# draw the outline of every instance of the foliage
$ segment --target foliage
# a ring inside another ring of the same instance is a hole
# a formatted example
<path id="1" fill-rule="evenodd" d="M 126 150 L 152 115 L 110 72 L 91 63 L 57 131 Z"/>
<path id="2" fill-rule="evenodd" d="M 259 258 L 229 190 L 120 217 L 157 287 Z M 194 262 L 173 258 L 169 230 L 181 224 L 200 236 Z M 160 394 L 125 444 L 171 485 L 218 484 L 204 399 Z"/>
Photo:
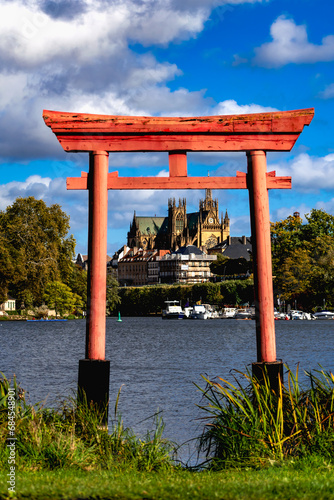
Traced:
<path id="1" fill-rule="evenodd" d="M 111 276 L 113 275 L 108 275 L 107 278 L 107 284 L 106 301 L 106 305 L 107 315 L 111 315 L 114 310 L 121 300 L 119 294 L 119 284 L 115 277 Z"/>
<path id="2" fill-rule="evenodd" d="M 304 456 L 291 458 L 283 461 L 269 460 L 258 461 L 259 468 L 241 467 L 239 462 L 233 462 L 234 467 L 224 470 L 202 467 L 198 469 L 174 466 L 168 451 L 171 445 L 161 438 L 161 426 L 159 419 L 155 430 L 151 432 L 142 440 L 135 437 L 128 429 L 124 429 L 121 419 L 117 418 L 110 428 L 110 435 L 101 429 L 99 417 L 87 407 L 77 405 L 76 401 L 68 401 L 58 410 L 49 410 L 39 405 L 31 406 L 27 404 L 15 380 L 11 382 L 2 377 L 0 384 L 0 498 L 60 499 L 87 498 L 95 499 L 102 498 L 160 498 L 178 500 L 189 498 L 201 500 L 212 498 L 246 499 L 253 500 L 288 498 L 307 500 L 317 500 L 321 498 L 332 498 L 334 479 L 332 457 L 326 458 L 326 454 L 316 448 Z M 17 445 L 19 449 L 16 455 L 17 475 L 17 488 L 14 496 L 9 494 L 7 482 L 8 476 L 8 453 L 6 449 L 7 425 L 7 396 L 9 387 L 14 388 L 16 396 Z M 319 396 L 319 416 L 323 410 L 321 406 L 322 382 L 314 386 Z"/>
<path id="3" fill-rule="evenodd" d="M 225 468 L 231 466 L 257 466 L 273 460 L 279 461 L 291 457 L 301 457 L 316 453 L 329 459 L 333 456 L 334 446 L 334 374 L 320 370 L 307 374 L 309 381 L 309 388 L 305 390 L 301 388 L 298 379 L 298 368 L 295 376 L 287 367 L 287 387 L 280 382 L 276 393 L 270 387 L 269 377 L 265 375 L 263 384 L 247 373 L 241 374 L 242 381 L 235 377 L 235 384 L 219 378 L 221 382 L 213 381 L 203 377 L 207 384 L 206 389 L 201 389 L 207 404 L 199 406 L 209 414 L 204 431 L 199 441 L 199 447 L 206 452 L 211 468 Z"/>
<path id="4" fill-rule="evenodd" d="M 6 451 L 7 423 L 7 403 L 9 387 L 14 387 L 16 398 L 16 404 L 15 433 L 18 465 L 21 470 L 50 470 L 71 468 L 85 470 L 110 470 L 121 469 L 126 466 L 138 471 L 168 470 L 174 466 L 171 455 L 174 451 L 174 446 L 162 437 L 164 426 L 161 417 L 157 416 L 155 422 L 155 429 L 147 432 L 145 438 L 138 438 L 128 429 L 124 428 L 123 422 L 117 411 L 118 394 L 115 407 L 115 419 L 109 424 L 109 434 L 103 426 L 103 413 L 99 412 L 83 400 L 72 399 L 63 403 L 58 410 L 45 408 L 40 404 L 32 406 L 26 402 L 22 391 L 20 392 L 15 380 L 13 384 L 4 377 L 0 381 L 0 435 L 1 439 L 0 452 L 0 463 L 2 468 L 6 467 L 7 456 Z"/>
<path id="5" fill-rule="evenodd" d="M 310 309 L 322 306 L 325 300 L 327 307 L 333 307 L 334 285 L 334 216 L 328 214 L 322 210 L 312 209 L 310 214 L 306 214 L 306 223 L 302 224 L 302 218 L 290 216 L 285 220 L 274 223 L 271 227 L 272 241 L 273 271 L 276 278 L 275 282 L 276 292 L 286 301 L 297 301 L 299 307 Z"/>
<path id="6" fill-rule="evenodd" d="M 163 285 L 136 287 L 121 287 L 119 290 L 121 301 L 119 308 L 122 316 L 138 316 L 154 314 L 160 314 L 166 300 L 176 300 L 180 301 L 183 307 L 188 301 L 191 306 L 200 300 L 204 303 L 209 303 L 220 307 L 226 304 L 242 304 L 247 303 L 252 304 L 254 300 L 254 287 L 252 278 L 247 280 L 231 280 L 218 283 L 202 283 L 191 285 Z"/>
<path id="7" fill-rule="evenodd" d="M 72 293 L 70 288 L 66 285 L 58 281 L 54 281 L 46 286 L 43 298 L 48 306 L 55 309 L 57 317 L 58 313 L 63 316 L 67 312 L 71 312 L 78 309 L 82 309 L 83 303 L 80 297 L 76 294 Z"/>
<path id="8" fill-rule="evenodd" d="M 85 310 L 87 306 L 87 271 L 76 265 L 71 262 L 70 272 L 64 282 L 71 290 L 72 292 L 80 297 L 82 301 L 82 306 Z"/>
<path id="9" fill-rule="evenodd" d="M 218 254 L 217 255 L 217 260 L 213 261 L 210 265 L 210 271 L 214 274 L 222 276 L 226 274 L 226 266 L 228 262 L 230 259 L 222 254 L 220 253 Z"/>
<path id="10" fill-rule="evenodd" d="M 54 280 L 66 281 L 71 273 L 71 260 L 74 254 L 75 242 L 73 236 L 67 236 L 69 228 L 69 217 L 63 212 L 58 204 L 47 206 L 44 201 L 32 197 L 26 198 L 17 198 L 15 202 L 4 211 L 0 211 L 0 287 L 21 302 L 27 301 L 26 307 L 33 304 L 40 306 L 46 285 Z"/>
<path id="11" fill-rule="evenodd" d="M 247 261 L 245 258 L 241 257 L 237 259 L 231 259 L 227 257 L 222 254 L 217 254 L 217 260 L 212 262 L 210 265 L 210 269 L 213 274 L 220 276 L 238 276 L 248 273 L 246 272 L 252 273 L 252 261 Z"/>

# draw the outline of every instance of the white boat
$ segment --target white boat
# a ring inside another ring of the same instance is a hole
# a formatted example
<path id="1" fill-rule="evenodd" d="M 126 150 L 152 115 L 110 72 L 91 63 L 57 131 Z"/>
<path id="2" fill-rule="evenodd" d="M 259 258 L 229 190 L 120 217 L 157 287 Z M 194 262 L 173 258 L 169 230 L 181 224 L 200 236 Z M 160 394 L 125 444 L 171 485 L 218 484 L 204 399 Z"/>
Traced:
<path id="1" fill-rule="evenodd" d="M 255 309 L 253 308 L 248 308 L 246 309 L 237 309 L 235 313 L 235 319 L 255 319 Z"/>
<path id="2" fill-rule="evenodd" d="M 298 310 L 290 310 L 290 319 L 293 320 L 310 320 L 315 319 L 311 313 L 306 312 Z"/>
<path id="3" fill-rule="evenodd" d="M 193 309 L 191 313 L 190 319 L 196 319 L 205 320 L 210 318 L 210 313 L 204 304 L 203 305 L 201 305 L 198 304 L 193 306 Z"/>
<path id="4" fill-rule="evenodd" d="M 222 318 L 225 319 L 230 319 L 235 317 L 235 314 L 237 309 L 234 307 L 225 307 L 223 311 Z"/>
<path id="5" fill-rule="evenodd" d="M 304 312 L 299 310 L 290 310 L 290 319 L 293 320 L 300 320 L 307 319 L 304 316 Z"/>
<path id="6" fill-rule="evenodd" d="M 187 306 L 184 309 L 184 319 L 189 319 L 191 316 L 192 310 L 193 312 L 193 307 Z"/>
<path id="7" fill-rule="evenodd" d="M 162 312 L 162 319 L 184 319 L 185 315 L 185 314 L 180 305 L 179 301 L 165 301 L 166 306 L 164 310 Z"/>
<path id="8" fill-rule="evenodd" d="M 330 320 L 334 319 L 334 312 L 326 311 L 321 311 L 313 314 L 313 315 L 316 319 L 325 320 Z"/>
<path id="9" fill-rule="evenodd" d="M 290 320 L 290 318 L 288 314 L 284 312 L 279 312 L 275 311 L 274 314 L 274 319 L 277 320 Z"/>

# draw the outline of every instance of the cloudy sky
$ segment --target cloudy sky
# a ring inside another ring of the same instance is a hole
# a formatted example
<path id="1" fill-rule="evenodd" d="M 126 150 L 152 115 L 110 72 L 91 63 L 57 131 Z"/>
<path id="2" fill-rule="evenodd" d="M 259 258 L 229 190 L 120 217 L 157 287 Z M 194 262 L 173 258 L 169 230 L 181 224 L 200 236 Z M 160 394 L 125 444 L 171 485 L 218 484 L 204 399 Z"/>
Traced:
<path id="1" fill-rule="evenodd" d="M 292 175 L 293 190 L 270 191 L 271 221 L 281 219 L 298 210 L 302 216 L 313 208 L 322 208 L 334 215 L 334 4 L 332 0 L 28 0 L 1 0 L 0 7 L 0 157 L 1 164 L 0 209 L 4 209 L 18 197 L 32 195 L 50 204 L 58 202 L 71 218 L 71 230 L 77 241 L 77 252 L 87 252 L 87 192 L 66 191 L 65 182 L 67 176 L 79 176 L 81 170 L 88 170 L 88 156 L 84 154 L 66 154 L 42 118 L 43 109 L 77 112 L 131 115 L 190 116 L 315 108 L 315 116 L 310 126 L 306 127 L 291 153 L 268 153 L 268 170 L 276 170 L 278 175 Z M 140 215 L 166 215 L 169 196 L 186 197 L 189 210 L 196 210 L 203 192 L 109 191 L 108 251 L 110 255 L 124 243 L 134 209 Z M 236 170 L 246 171 L 245 153 L 224 154 L 200 153 L 187 155 L 190 175 L 235 175 Z M 121 175 L 164 175 L 168 167 L 168 154 L 116 154 L 109 157 L 110 171 L 118 170 Z M 229 210 L 232 235 L 250 234 L 247 191 L 215 191 L 221 211 Z"/>

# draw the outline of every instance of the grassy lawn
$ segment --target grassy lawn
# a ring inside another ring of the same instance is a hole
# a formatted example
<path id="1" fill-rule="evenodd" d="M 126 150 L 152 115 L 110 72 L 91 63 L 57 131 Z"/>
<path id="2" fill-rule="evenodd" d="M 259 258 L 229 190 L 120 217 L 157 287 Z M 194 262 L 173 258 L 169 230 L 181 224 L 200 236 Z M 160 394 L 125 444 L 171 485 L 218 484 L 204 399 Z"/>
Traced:
<path id="1" fill-rule="evenodd" d="M 334 499 L 334 465 L 316 457 L 313 459 L 301 460 L 258 470 L 236 470 L 192 472 L 185 470 L 173 470 L 153 472 L 119 471 L 82 471 L 70 469 L 64 470 L 29 472 L 17 472 L 16 495 L 8 495 L 6 484 L 6 471 L 0 471 L 0 499 L 12 498 L 45 499 L 168 499 L 174 500 L 193 499 L 247 499 L 251 500 L 290 499 Z"/>
<path id="2" fill-rule="evenodd" d="M 124 427 L 121 417 L 117 415 L 117 397 L 113 421 L 107 433 L 103 426 L 103 413 L 83 401 L 74 400 L 63 404 L 58 410 L 28 405 L 15 384 L 11 390 L 7 379 L 0 380 L 0 499 L 63 499 L 153 499 L 172 500 L 197 499 L 248 500 L 295 499 L 334 500 L 334 374 L 320 371 L 310 377 L 310 389 L 301 390 L 298 383 L 298 372 L 294 376 L 290 371 L 287 386 L 280 385 L 277 394 L 267 382 L 262 384 L 246 375 L 250 385 L 246 388 L 222 381 L 209 382 L 204 392 L 207 403 L 200 407 L 209 414 L 198 448 L 207 453 L 210 459 L 205 470 L 197 471 L 175 466 L 173 459 L 176 447 L 163 438 L 164 423 L 158 414 L 152 429 L 143 437 L 136 437 L 131 430 Z M 8 492 L 9 463 L 15 463 L 15 492 Z M 13 440 L 13 418 L 15 422 L 15 444 Z"/>

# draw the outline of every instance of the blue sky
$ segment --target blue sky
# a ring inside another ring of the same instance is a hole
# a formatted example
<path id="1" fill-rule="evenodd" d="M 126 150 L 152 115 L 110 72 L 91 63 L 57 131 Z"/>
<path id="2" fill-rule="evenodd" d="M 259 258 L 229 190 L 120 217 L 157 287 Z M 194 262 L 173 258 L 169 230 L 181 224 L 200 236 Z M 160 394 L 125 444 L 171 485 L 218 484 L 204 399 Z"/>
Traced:
<path id="1" fill-rule="evenodd" d="M 291 153 L 268 153 L 268 170 L 276 170 L 277 175 L 292 175 L 292 190 L 269 191 L 271 221 L 285 218 L 297 210 L 302 216 L 313 208 L 321 208 L 334 215 L 334 3 L 330 0 L 115 0 L 2 0 L 0 7 L 0 158 L 1 163 L 0 206 L 2 211 L 19 196 L 33 195 L 49 204 L 58 203 L 71 218 L 71 230 L 77 241 L 77 252 L 87 253 L 87 192 L 66 191 L 66 176 L 79 176 L 81 170 L 88 170 L 88 156 L 84 154 L 66 154 L 42 118 L 42 109 L 78 112 L 131 115 L 194 116 L 297 109 L 315 107 L 315 116 L 310 126 L 305 128 Z M 135 210 L 138 215 L 167 215 L 168 197 L 187 197 L 188 211 L 195 211 L 205 192 L 197 191 L 119 191 L 109 192 L 108 253 L 112 253 L 126 242 L 126 235 Z M 201 153 L 188 155 L 189 175 L 235 175 L 236 170 L 246 171 L 245 153 Z M 120 175 L 164 175 L 168 167 L 168 154 L 117 154 L 109 157 L 110 171 L 118 170 Z M 229 211 L 232 235 L 250 235 L 248 191 L 213 191 L 222 212 Z"/>

